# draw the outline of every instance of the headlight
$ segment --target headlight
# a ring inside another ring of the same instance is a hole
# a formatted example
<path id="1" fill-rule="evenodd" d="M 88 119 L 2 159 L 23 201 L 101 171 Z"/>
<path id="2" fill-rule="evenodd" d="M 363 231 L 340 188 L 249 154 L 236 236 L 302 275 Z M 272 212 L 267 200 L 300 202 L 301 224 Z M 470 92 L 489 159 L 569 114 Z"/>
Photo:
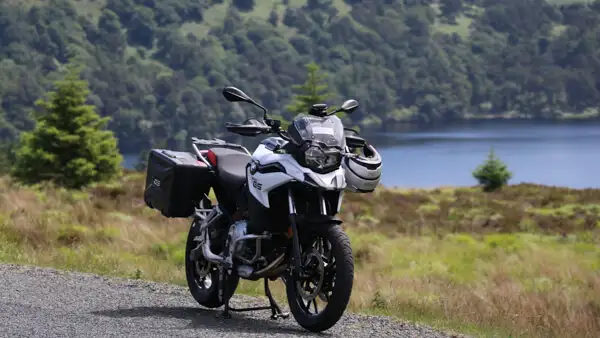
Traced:
<path id="1" fill-rule="evenodd" d="M 311 146 L 305 151 L 304 156 L 306 165 L 312 169 L 319 171 L 324 170 L 336 168 L 340 166 L 341 162 L 341 155 L 339 151 L 325 151 L 317 146 Z"/>

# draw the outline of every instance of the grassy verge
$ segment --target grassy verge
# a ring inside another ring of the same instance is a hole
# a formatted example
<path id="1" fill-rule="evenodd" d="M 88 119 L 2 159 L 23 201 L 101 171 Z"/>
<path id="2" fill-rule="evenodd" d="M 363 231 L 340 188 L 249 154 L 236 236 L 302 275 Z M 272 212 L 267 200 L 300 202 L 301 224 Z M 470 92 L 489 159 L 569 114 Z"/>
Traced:
<path id="1" fill-rule="evenodd" d="M 510 186 L 498 193 L 486 194 L 470 188 L 423 190 L 384 190 L 368 196 L 349 194 L 341 215 L 352 241 L 356 259 L 356 282 L 350 308 L 355 311 L 387 314 L 461 332 L 484 335 L 550 337 L 592 337 L 600 330 L 600 190 L 575 190 L 529 185 Z M 20 187 L 7 178 L 0 178 L 0 261 L 48 266 L 103 274 L 184 284 L 183 253 L 188 221 L 167 219 L 145 206 L 142 197 L 143 175 L 129 174 L 116 184 L 100 185 L 79 193 L 46 186 L 29 188 Z M 251 294 L 260 292 L 260 283 L 242 283 L 240 291 Z"/>

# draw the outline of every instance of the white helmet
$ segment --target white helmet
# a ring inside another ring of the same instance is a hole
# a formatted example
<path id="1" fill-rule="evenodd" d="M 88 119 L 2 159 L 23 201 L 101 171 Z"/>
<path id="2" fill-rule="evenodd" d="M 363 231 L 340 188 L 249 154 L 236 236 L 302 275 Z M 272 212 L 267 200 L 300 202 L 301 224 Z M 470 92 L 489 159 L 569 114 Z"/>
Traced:
<path id="1" fill-rule="evenodd" d="M 345 156 L 341 166 L 345 169 L 345 178 L 347 185 L 347 190 L 355 192 L 366 193 L 374 191 L 381 179 L 382 163 L 381 157 L 372 145 L 366 144 L 362 147 L 362 152 L 358 156 L 350 158 Z"/>

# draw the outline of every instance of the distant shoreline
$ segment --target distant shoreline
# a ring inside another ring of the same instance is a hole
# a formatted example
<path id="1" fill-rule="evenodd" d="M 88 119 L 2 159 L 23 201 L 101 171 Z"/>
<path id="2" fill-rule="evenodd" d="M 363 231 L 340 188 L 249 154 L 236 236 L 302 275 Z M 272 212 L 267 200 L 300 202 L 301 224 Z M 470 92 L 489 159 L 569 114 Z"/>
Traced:
<path id="1" fill-rule="evenodd" d="M 600 123 L 600 117 L 575 118 L 555 119 L 536 119 L 516 117 L 510 118 L 499 117 L 494 115 L 489 117 L 476 117 L 472 118 L 447 120 L 442 122 L 437 122 L 429 124 L 419 124 L 418 122 L 404 121 L 390 121 L 385 123 L 385 127 L 381 128 L 365 128 L 360 131 L 362 135 L 396 132 L 405 132 L 426 131 L 444 126 L 445 127 L 454 126 L 469 125 L 481 123 L 499 123 L 526 122 L 565 125 L 594 122 Z M 138 154 L 144 149 L 132 149 L 124 144 L 119 146 L 122 155 Z M 202 138 L 202 135 L 192 135 Z M 216 138 L 224 138 L 228 135 L 226 135 Z"/>
<path id="2" fill-rule="evenodd" d="M 600 115 L 572 114 L 564 114 L 563 116 L 554 118 L 533 118 L 521 116 L 516 116 L 490 114 L 486 115 L 469 115 L 469 117 L 459 118 L 440 121 L 435 121 L 428 123 L 423 123 L 418 121 L 404 120 L 399 121 L 389 120 L 384 123 L 384 127 L 380 129 L 375 128 L 371 129 L 366 128 L 363 132 L 375 133 L 382 132 L 422 131 L 441 126 L 464 125 L 485 122 L 503 123 L 518 122 L 526 122 L 550 124 L 570 124 L 579 123 L 600 122 Z"/>

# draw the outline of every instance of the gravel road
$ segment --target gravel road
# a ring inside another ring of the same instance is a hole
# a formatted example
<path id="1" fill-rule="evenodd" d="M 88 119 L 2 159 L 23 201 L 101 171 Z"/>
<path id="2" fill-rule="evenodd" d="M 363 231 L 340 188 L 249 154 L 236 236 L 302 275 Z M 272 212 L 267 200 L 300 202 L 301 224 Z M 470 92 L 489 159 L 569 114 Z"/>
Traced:
<path id="1" fill-rule="evenodd" d="M 449 337 L 426 327 L 398 322 L 386 317 L 347 315 L 334 327 L 319 335 L 305 331 L 295 323 L 292 317 L 288 319 L 270 320 L 270 311 L 254 313 L 234 313 L 232 319 L 226 320 L 219 317 L 220 311 L 200 308 L 185 288 L 179 286 L 134 280 L 107 278 L 90 274 L 74 273 L 42 268 L 0 264 L 0 337 L 146 337 L 262 337 L 303 337 L 307 336 L 356 337 Z M 236 295 L 232 302 L 234 306 L 262 304 L 262 299 Z"/>

